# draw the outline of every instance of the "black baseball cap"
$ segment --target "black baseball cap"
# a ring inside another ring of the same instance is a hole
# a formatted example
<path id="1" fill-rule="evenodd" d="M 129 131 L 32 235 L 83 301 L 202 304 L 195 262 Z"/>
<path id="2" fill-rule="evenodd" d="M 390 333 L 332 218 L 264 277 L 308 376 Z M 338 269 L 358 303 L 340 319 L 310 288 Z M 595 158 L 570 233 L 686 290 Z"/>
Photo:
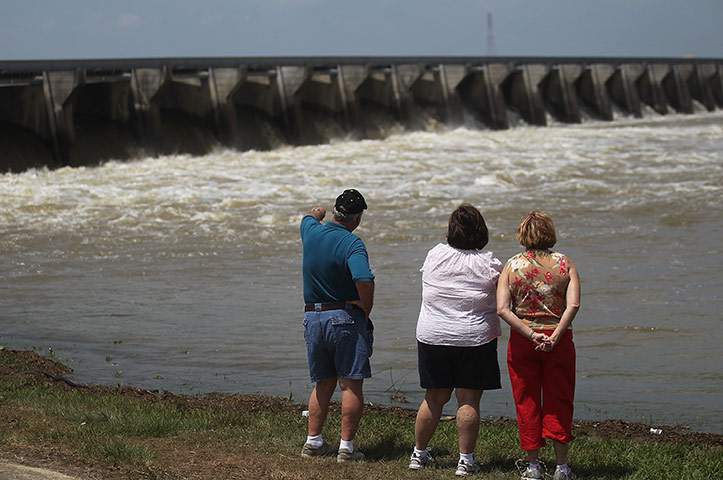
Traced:
<path id="1" fill-rule="evenodd" d="M 359 213 L 368 208 L 364 198 L 361 193 L 354 189 L 347 189 L 342 194 L 337 197 L 335 204 L 336 210 L 344 214 L 355 214 Z"/>

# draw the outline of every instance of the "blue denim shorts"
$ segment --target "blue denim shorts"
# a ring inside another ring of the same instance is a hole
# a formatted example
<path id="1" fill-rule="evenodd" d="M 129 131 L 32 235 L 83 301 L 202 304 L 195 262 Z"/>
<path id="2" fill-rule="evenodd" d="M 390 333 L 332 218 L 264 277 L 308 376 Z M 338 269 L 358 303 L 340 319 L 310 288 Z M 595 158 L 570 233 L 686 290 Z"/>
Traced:
<path id="1" fill-rule="evenodd" d="M 369 360 L 373 351 L 373 326 L 371 320 L 366 323 L 364 312 L 359 308 L 348 306 L 344 309 L 306 312 L 303 321 L 308 363 L 311 381 L 315 383 L 332 378 L 362 379 L 371 377 L 371 369 Z"/>

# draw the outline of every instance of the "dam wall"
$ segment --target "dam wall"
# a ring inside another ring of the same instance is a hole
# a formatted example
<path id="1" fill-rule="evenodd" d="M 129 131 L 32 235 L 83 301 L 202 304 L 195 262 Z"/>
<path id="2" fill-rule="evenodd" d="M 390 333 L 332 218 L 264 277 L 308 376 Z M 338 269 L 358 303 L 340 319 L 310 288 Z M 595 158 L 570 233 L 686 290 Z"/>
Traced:
<path id="1" fill-rule="evenodd" d="M 652 112 L 662 115 L 723 108 L 723 59 L 428 57 L 343 57 L 291 58 L 201 58 L 29 61 L 0 61 L 0 172 L 25 170 L 33 167 L 90 166 L 109 159 L 123 159 L 178 153 L 201 155 L 220 145 L 240 150 L 269 149 L 281 146 L 325 143 L 334 138 L 360 139 L 385 137 L 391 126 L 410 130 L 427 129 L 438 124 L 503 130 L 521 122 L 542 127 L 550 122 L 579 123 L 588 118 L 611 121 L 621 116 L 641 117 Z"/>

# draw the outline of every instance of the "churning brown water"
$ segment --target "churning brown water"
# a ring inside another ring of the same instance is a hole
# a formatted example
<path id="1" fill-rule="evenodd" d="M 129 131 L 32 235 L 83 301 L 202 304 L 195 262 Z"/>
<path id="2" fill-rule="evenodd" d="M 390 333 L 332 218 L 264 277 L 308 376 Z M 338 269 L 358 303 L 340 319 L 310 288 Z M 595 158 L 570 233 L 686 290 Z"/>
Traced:
<path id="1" fill-rule="evenodd" d="M 504 261 L 519 250 L 513 230 L 529 208 L 543 209 L 555 219 L 559 240 L 556 249 L 570 255 L 580 270 L 583 288 L 582 307 L 573 325 L 578 353 L 577 418 L 615 417 L 636 421 L 689 424 L 700 430 L 723 432 L 723 349 L 723 282 L 723 113 L 715 112 L 534 128 L 522 126 L 505 131 L 462 129 L 391 135 L 386 139 L 250 152 L 219 151 L 205 157 L 173 156 L 107 163 L 99 167 L 38 170 L 0 176 L 0 343 L 8 348 L 32 348 L 57 356 L 74 368 L 76 381 L 134 385 L 186 393 L 215 391 L 288 395 L 304 403 L 310 390 L 302 334 L 299 219 L 315 203 L 330 207 L 335 196 L 348 186 L 362 190 L 370 207 L 357 233 L 366 241 L 377 280 L 375 352 L 372 361 L 374 376 L 367 384 L 367 401 L 390 405 L 392 395 L 403 395 L 414 408 L 423 396 L 417 382 L 414 329 L 420 301 L 420 266 L 428 249 L 444 239 L 448 214 L 463 200 L 481 208 L 492 234 L 488 247 Z M 485 416 L 515 415 L 504 363 L 508 327 L 498 352 L 503 368 L 503 390 L 485 393 L 482 403 Z"/>

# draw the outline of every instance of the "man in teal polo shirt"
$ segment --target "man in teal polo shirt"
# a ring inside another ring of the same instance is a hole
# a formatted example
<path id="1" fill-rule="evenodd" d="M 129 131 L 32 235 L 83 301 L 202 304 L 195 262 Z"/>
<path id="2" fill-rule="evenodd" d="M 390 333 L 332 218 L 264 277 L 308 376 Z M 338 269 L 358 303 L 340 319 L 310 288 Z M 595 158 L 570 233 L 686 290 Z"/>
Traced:
<path id="1" fill-rule="evenodd" d="M 355 189 L 343 191 L 336 200 L 331 221 L 321 224 L 327 212 L 323 207 L 314 207 L 302 220 L 300 230 L 303 247 L 303 260 L 302 271 L 305 303 L 304 330 L 311 381 L 317 383 L 309 401 L 309 423 L 307 440 L 302 449 L 302 457 L 336 455 L 338 462 L 359 461 L 365 456 L 352 445 L 363 411 L 363 379 L 371 377 L 369 358 L 372 354 L 373 328 L 369 315 L 373 305 L 374 287 L 374 276 L 370 270 L 367 251 L 361 239 L 352 233 L 360 224 L 363 212 L 367 207 L 364 197 Z M 341 441 L 338 450 L 322 440 L 322 430 L 337 382 L 342 393 Z"/>

